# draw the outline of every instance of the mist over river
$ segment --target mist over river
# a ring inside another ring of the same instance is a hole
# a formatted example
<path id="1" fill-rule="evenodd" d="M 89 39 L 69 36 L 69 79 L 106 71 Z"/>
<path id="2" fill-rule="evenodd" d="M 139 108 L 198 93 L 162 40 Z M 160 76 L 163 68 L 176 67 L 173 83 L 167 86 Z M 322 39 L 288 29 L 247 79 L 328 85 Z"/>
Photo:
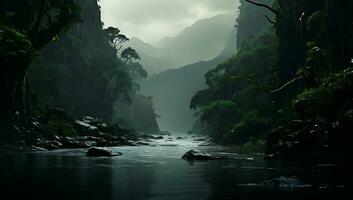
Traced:
<path id="1" fill-rule="evenodd" d="M 92 158 L 85 155 L 87 149 L 47 151 L 28 153 L 17 153 L 1 154 L 0 177 L 0 187 L 3 195 L 16 199 L 80 199 L 93 200 L 97 199 L 162 200 L 199 200 L 207 199 L 211 200 L 232 199 L 282 199 L 327 198 L 338 192 L 345 195 L 352 195 L 352 180 L 347 172 L 343 177 L 343 166 L 335 164 L 323 163 L 307 166 L 299 166 L 284 165 L 276 161 L 264 161 L 261 154 L 245 155 L 237 154 L 230 148 L 215 146 L 198 146 L 204 143 L 202 138 L 187 136 L 181 139 L 176 136 L 166 136 L 161 140 L 151 140 L 149 146 L 115 147 L 110 149 L 114 152 L 122 152 L 122 156 L 107 158 Z M 181 159 L 182 155 L 191 149 L 195 149 L 213 154 L 226 155 L 229 159 L 221 160 L 199 161 L 192 162 Z"/>

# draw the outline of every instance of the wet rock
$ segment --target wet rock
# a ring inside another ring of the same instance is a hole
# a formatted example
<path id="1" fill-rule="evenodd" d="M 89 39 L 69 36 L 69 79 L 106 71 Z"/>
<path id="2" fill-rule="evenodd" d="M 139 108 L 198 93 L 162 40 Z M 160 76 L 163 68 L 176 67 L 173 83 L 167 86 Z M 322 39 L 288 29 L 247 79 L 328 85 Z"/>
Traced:
<path id="1" fill-rule="evenodd" d="M 140 141 L 139 142 L 135 142 L 134 145 L 139 146 L 149 146 L 149 143 L 144 142 Z"/>
<path id="2" fill-rule="evenodd" d="M 154 138 L 157 140 L 161 140 L 165 138 L 162 136 L 158 136 Z"/>
<path id="3" fill-rule="evenodd" d="M 63 146 L 61 142 L 54 140 L 47 140 L 42 138 L 38 138 L 35 143 L 34 146 L 37 147 L 42 148 L 48 150 L 53 150 L 62 148 L 62 146 Z"/>
<path id="4" fill-rule="evenodd" d="M 198 145 L 199 146 L 211 146 L 211 143 L 207 142 L 205 142 Z"/>
<path id="5" fill-rule="evenodd" d="M 191 150 L 187 152 L 182 156 L 182 159 L 187 160 L 215 160 L 222 159 L 222 158 L 217 156 L 213 156 L 207 153 L 200 152 L 195 150 Z"/>
<path id="6" fill-rule="evenodd" d="M 240 184 L 239 186 L 252 187 L 256 187 L 268 189 L 274 189 L 278 190 L 285 189 L 290 189 L 305 188 L 312 187 L 312 185 L 303 183 L 296 177 L 280 177 L 270 180 L 269 180 L 259 183 Z"/>
<path id="7" fill-rule="evenodd" d="M 78 120 L 76 120 L 75 123 L 76 127 L 82 132 L 94 132 L 98 130 L 99 129 L 95 126 L 93 126 L 88 123 L 84 121 Z"/>
<path id="8" fill-rule="evenodd" d="M 264 159 L 267 160 L 275 159 L 276 157 L 276 155 L 274 154 L 268 154 L 264 156 Z"/>
<path id="9" fill-rule="evenodd" d="M 42 125 L 34 118 L 32 118 L 30 122 L 30 126 L 32 126 L 32 128 L 38 128 Z"/>
<path id="10" fill-rule="evenodd" d="M 83 121 L 90 124 L 90 123 L 94 123 L 94 122 L 98 121 L 98 120 L 90 116 L 84 116 L 82 119 Z"/>
<path id="11" fill-rule="evenodd" d="M 206 142 L 210 140 L 207 138 L 197 138 L 199 139 L 194 139 L 194 141 L 199 142 Z"/>
<path id="12" fill-rule="evenodd" d="M 125 137 L 121 136 L 116 136 L 112 138 L 114 139 L 112 140 L 119 142 L 119 144 L 124 145 L 130 145 L 133 143 Z"/>
<path id="13" fill-rule="evenodd" d="M 158 146 L 165 146 L 174 147 L 179 145 L 176 144 L 161 144 Z"/>
<path id="14" fill-rule="evenodd" d="M 116 153 L 113 153 L 113 152 L 109 150 L 104 148 L 92 147 L 90 148 L 89 148 L 86 154 L 87 156 L 92 157 L 110 157 L 119 156 L 123 154 L 119 152 Z"/>
<path id="15" fill-rule="evenodd" d="M 162 136 L 158 136 L 148 135 L 147 134 L 139 136 L 140 139 L 153 140 L 160 140 L 165 138 Z"/>
<path id="16" fill-rule="evenodd" d="M 294 188 L 305 187 L 309 187 L 312 185 L 304 184 L 296 177 L 280 177 L 272 180 L 265 181 L 261 184 L 265 187 L 280 188 Z"/>
<path id="17" fill-rule="evenodd" d="M 145 134 L 138 137 L 142 138 L 140 139 L 154 139 L 156 138 L 152 135 L 149 135 Z"/>
<path id="18" fill-rule="evenodd" d="M 63 148 L 87 148 L 90 146 L 84 142 L 74 138 L 68 137 L 64 137 L 62 140 Z"/>
<path id="19" fill-rule="evenodd" d="M 33 145 L 31 149 L 33 150 L 31 151 L 47 151 L 47 149 L 40 147 L 35 146 Z"/>

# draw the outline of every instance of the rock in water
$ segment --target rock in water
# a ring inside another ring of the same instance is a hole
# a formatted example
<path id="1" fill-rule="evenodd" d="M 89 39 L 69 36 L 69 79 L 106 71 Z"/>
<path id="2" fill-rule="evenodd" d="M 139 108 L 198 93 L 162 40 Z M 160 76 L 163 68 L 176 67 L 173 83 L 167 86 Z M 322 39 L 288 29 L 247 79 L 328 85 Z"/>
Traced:
<path id="1" fill-rule="evenodd" d="M 296 177 L 280 177 L 272 180 L 265 181 L 261 184 L 265 187 L 276 188 L 278 189 L 283 188 L 297 188 L 310 187 L 312 186 L 308 184 L 304 184 Z"/>
<path id="2" fill-rule="evenodd" d="M 157 140 L 161 140 L 165 138 L 163 136 L 159 136 L 154 138 Z"/>
<path id="3" fill-rule="evenodd" d="M 221 159 L 221 157 L 213 156 L 209 154 L 201 152 L 195 150 L 191 150 L 189 151 L 182 156 L 182 159 L 193 161 L 191 160 L 214 160 Z"/>
<path id="4" fill-rule="evenodd" d="M 310 188 L 313 186 L 310 184 L 305 184 L 300 181 L 297 177 L 280 177 L 270 180 L 264 181 L 260 183 L 238 184 L 240 185 L 238 186 L 245 187 L 252 187 L 268 189 L 277 190 L 287 190 L 303 188 Z"/>
<path id="5" fill-rule="evenodd" d="M 111 151 L 104 148 L 92 147 L 87 151 L 86 155 L 92 157 L 110 157 L 119 156 L 123 154 L 119 152 L 118 153 L 114 153 Z"/>

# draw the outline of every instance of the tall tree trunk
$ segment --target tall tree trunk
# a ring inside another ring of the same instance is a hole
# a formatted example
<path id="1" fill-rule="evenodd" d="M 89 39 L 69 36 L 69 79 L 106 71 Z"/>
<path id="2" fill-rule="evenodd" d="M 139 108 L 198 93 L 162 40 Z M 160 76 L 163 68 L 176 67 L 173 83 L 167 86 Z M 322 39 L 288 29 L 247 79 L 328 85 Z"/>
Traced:
<path id="1" fill-rule="evenodd" d="M 28 58 L 13 60 L 10 62 L 5 63 L 4 69 L 4 73 L 1 74 L 0 79 L 1 77 L 0 83 L 3 89 L 2 95 L 0 102 L 0 140 L 10 142 L 14 140 L 14 135 L 12 132 L 14 123 L 13 119 L 15 115 L 16 111 L 18 111 L 22 114 L 25 114 L 23 96 L 24 92 L 23 88 L 23 84 L 25 79 L 26 72 L 31 60 Z"/>

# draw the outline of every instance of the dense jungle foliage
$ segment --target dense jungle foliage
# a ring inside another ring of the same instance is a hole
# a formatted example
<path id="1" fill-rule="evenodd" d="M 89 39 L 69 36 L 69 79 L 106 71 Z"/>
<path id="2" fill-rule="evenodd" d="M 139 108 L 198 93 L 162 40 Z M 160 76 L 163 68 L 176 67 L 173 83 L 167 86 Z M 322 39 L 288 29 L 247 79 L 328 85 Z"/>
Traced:
<path id="1" fill-rule="evenodd" d="M 0 18 L 1 25 L 0 30 L 0 60 L 3 71 L 0 76 L 3 89 L 1 101 L 1 141 L 13 141 L 20 135 L 24 134 L 19 127 L 24 126 L 30 121 L 39 121 L 44 123 L 43 127 L 51 127 L 46 131 L 60 129 L 62 134 L 74 132 L 72 120 L 59 119 L 52 120 L 38 120 L 52 114 L 53 108 L 61 108 L 77 120 L 83 116 L 92 116 L 110 122 L 121 121 L 124 116 L 144 111 L 146 119 L 135 120 L 126 117 L 125 124 L 128 128 L 138 128 L 144 120 L 151 120 L 150 126 L 143 125 L 145 131 L 160 131 L 155 120 L 156 116 L 153 109 L 153 103 L 149 98 L 139 95 L 139 87 L 137 83 L 141 78 L 147 77 L 147 73 L 138 62 L 140 57 L 134 49 L 123 45 L 130 39 L 121 33 L 118 28 L 111 27 L 104 29 L 101 20 L 100 8 L 96 0 L 43 1 L 37 0 L 16 2 L 7 0 L 1 3 Z M 125 102 L 124 106 L 130 108 L 129 112 L 116 114 L 115 104 Z M 134 109 L 133 102 L 139 98 L 139 107 Z"/>
<path id="2" fill-rule="evenodd" d="M 311 158 L 331 156 L 345 158 L 338 152 L 348 151 L 353 142 L 353 98 L 352 94 L 353 72 L 353 1 L 339 1 L 329 0 L 311 1 L 299 0 L 295 1 L 277 0 L 258 1 L 242 0 L 238 22 L 238 53 L 226 62 L 209 71 L 206 76 L 208 88 L 199 92 L 193 97 L 190 107 L 197 110 L 203 125 L 211 136 L 221 143 L 242 145 L 255 144 L 265 145 L 266 154 L 270 157 L 278 155 L 287 159 L 303 157 Z M 267 25 L 263 26 L 263 20 L 268 20 Z M 261 9 L 262 16 L 257 15 Z"/>

